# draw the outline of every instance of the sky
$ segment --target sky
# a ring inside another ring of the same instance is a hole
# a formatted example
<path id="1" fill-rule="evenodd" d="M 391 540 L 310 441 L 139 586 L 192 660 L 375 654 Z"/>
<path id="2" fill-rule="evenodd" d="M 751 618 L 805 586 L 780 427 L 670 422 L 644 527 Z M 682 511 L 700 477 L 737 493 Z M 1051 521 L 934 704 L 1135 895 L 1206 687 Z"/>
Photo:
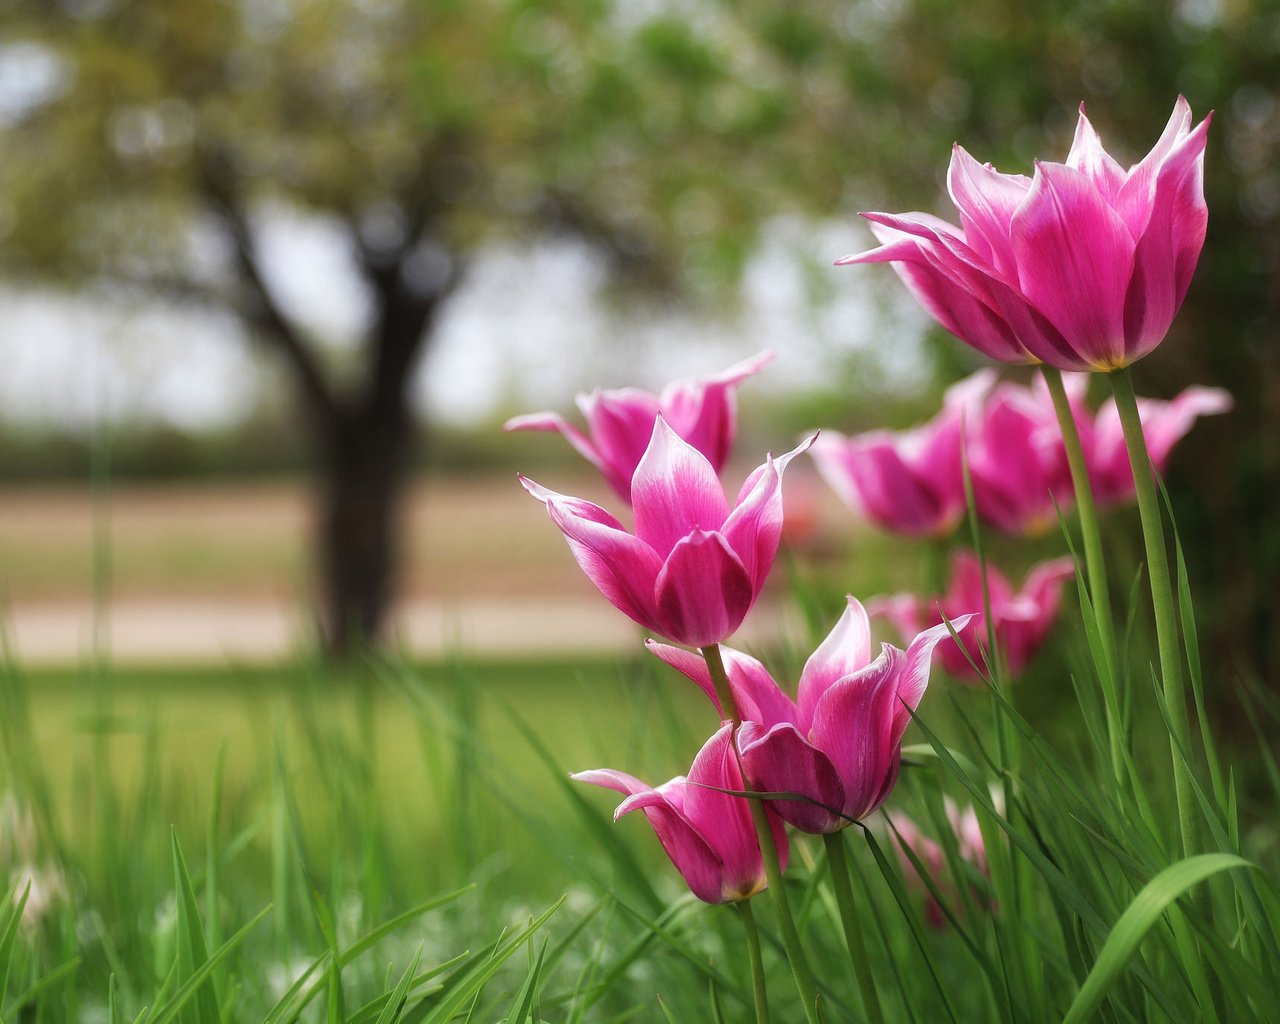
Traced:
<path id="1" fill-rule="evenodd" d="M 902 296 L 887 268 L 831 267 L 831 260 L 872 241 L 859 223 L 823 225 L 778 222 L 743 277 L 739 309 L 716 319 L 673 309 L 620 309 L 603 296 L 604 275 L 588 247 L 560 240 L 494 247 L 480 253 L 442 315 L 438 334 L 413 383 L 415 407 L 434 421 L 473 427 L 519 411 L 570 407 L 574 393 L 598 386 L 658 386 L 678 376 L 715 371 L 764 348 L 777 357 L 757 386 L 775 393 L 820 385 L 856 350 L 874 347 L 883 374 L 898 387 L 917 383 L 923 315 Z M 0 420 L 41 428 L 86 432 L 99 422 L 163 423 L 193 432 L 233 425 L 282 379 L 265 353 L 255 350 L 231 316 L 120 293 L 0 289 Z M 324 345 L 335 365 L 358 339 L 371 314 L 371 300 L 353 270 L 348 239 L 340 227 L 287 209 L 273 208 L 260 215 L 257 228 L 267 280 L 287 312 Z"/>

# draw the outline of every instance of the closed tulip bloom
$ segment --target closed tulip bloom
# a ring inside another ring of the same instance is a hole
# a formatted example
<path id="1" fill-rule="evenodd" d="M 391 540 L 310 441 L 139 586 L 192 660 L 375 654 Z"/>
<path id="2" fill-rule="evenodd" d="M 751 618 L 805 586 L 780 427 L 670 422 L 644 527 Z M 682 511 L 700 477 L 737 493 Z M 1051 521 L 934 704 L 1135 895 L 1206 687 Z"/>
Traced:
<path id="1" fill-rule="evenodd" d="M 812 442 L 812 438 L 776 460 L 771 457 L 748 477 L 731 509 L 714 468 L 701 452 L 682 440 L 660 415 L 654 423 L 651 441 L 631 480 L 635 533 L 628 532 L 612 515 L 589 501 L 556 493 L 520 476 L 524 488 L 545 505 L 586 575 L 617 608 L 651 631 L 683 644 L 700 647 L 724 640 L 738 628 L 762 590 L 780 542 L 783 519 L 781 484 L 786 465 Z"/>
<path id="2" fill-rule="evenodd" d="M 769 801 L 769 806 L 794 827 L 813 834 L 833 833 L 868 815 L 882 804 L 897 781 L 902 737 L 927 686 L 933 648 L 948 635 L 946 625 L 919 634 L 904 651 L 886 643 L 873 661 L 867 611 L 851 596 L 841 620 L 804 665 L 796 700 L 792 702 L 758 661 L 738 652 L 724 652 L 730 686 L 743 721 L 737 736 L 743 768 L 754 789 L 764 793 L 796 793 L 807 799 Z M 653 643 L 650 650 L 688 676 L 719 706 L 706 666 L 688 652 Z M 969 616 L 961 616 L 953 625 L 963 629 Z"/>
<path id="3" fill-rule="evenodd" d="M 615 820 L 635 810 L 644 812 L 672 862 L 696 897 L 710 904 L 744 900 L 766 887 L 766 876 L 748 801 L 716 790 L 741 791 L 745 788 L 731 741 L 732 727 L 727 723 L 717 731 L 696 756 L 687 777 L 679 776 L 655 788 L 628 774 L 608 768 L 575 773 L 571 778 L 614 790 L 627 796 L 614 813 Z M 785 870 L 790 850 L 784 827 L 771 807 L 765 806 L 780 864 Z"/>
<path id="4" fill-rule="evenodd" d="M 881 246 L 838 260 L 838 264 L 890 262 L 922 305 L 944 328 L 993 359 L 1008 362 L 1041 362 L 1063 370 L 1110 370 L 1130 365 L 1161 343 L 1185 296 L 1205 238 L 1207 211 L 1203 193 L 1203 164 L 1209 117 L 1193 128 L 1191 107 L 1180 96 L 1167 126 L 1151 152 L 1126 171 L 1106 151 L 1081 107 L 1075 139 L 1065 163 L 1036 162 L 1033 177 L 1000 173 L 955 145 L 948 175 L 948 189 L 960 216 L 959 226 L 925 213 L 865 213 Z"/>
<path id="5" fill-rule="evenodd" d="M 1199 416 L 1219 414 L 1230 410 L 1233 404 L 1230 394 L 1221 388 L 1189 387 L 1172 400 L 1137 399 L 1139 414 L 1153 469 L 1163 474 L 1175 444 L 1187 434 Z M 1135 496 L 1134 478 L 1115 403 L 1111 398 L 1100 408 L 1089 435 L 1086 455 L 1093 492 L 1099 504 L 1113 504 L 1133 501 Z"/>
<path id="6" fill-rule="evenodd" d="M 573 448 L 599 470 L 623 500 L 630 502 L 632 477 L 649 444 L 655 421 L 660 415 L 677 435 L 702 453 L 719 473 L 729 457 L 736 431 L 736 388 L 773 360 L 772 352 L 763 352 L 718 374 L 682 379 L 667 386 L 659 395 L 638 388 L 600 389 L 577 396 L 577 404 L 587 424 L 584 432 L 553 411 L 516 416 L 504 425 L 504 431 L 530 430 L 559 432 Z"/>
<path id="7" fill-rule="evenodd" d="M 1020 591 L 1015 591 L 1007 577 L 988 560 L 987 567 L 989 596 L 996 637 L 1009 674 L 1019 676 L 1043 642 L 1058 612 L 1063 584 L 1075 571 L 1071 558 L 1062 558 L 1039 564 L 1030 571 Z M 958 613 L 984 608 L 981 567 L 975 554 L 965 550 L 953 556 L 951 578 L 946 594 L 933 596 L 902 594 L 870 600 L 871 614 L 888 620 L 903 637 L 913 636 L 921 630 L 941 622 L 944 615 L 956 622 Z M 955 627 L 964 651 L 949 637 L 937 647 L 937 655 L 946 671 L 959 679 L 978 682 L 979 674 L 973 666 L 983 669 L 987 637 L 984 612 L 972 615 L 966 628 Z"/>

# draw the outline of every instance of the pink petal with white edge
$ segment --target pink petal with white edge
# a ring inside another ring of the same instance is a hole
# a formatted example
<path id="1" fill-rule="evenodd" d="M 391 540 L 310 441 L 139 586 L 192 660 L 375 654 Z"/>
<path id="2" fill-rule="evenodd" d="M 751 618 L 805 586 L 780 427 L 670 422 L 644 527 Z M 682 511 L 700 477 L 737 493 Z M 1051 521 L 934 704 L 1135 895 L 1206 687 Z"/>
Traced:
<path id="1" fill-rule="evenodd" d="M 735 551 L 749 574 L 754 590 L 758 593 L 769 573 L 780 542 L 783 523 L 782 479 L 786 468 L 792 459 L 812 446 L 818 435 L 814 433 L 790 451 L 776 458 L 770 456 L 756 474 L 749 490 L 739 500 L 736 506 L 724 521 L 721 531 L 730 547 Z"/>
<path id="2" fill-rule="evenodd" d="M 1126 286 L 1133 268 L 1134 242 L 1126 227 L 1087 177 L 1072 167 L 1038 162 L 1032 187 L 1013 219 L 1011 238 L 1018 264 L 1020 292 L 1059 330 L 1074 352 L 1094 369 L 1110 369 L 1122 364 L 1124 357 L 1124 302 Z M 1058 369 L 1080 369 L 1074 362 Z"/>
<path id="3" fill-rule="evenodd" d="M 768 804 L 782 819 L 802 831 L 813 834 L 825 834 L 840 830 L 851 823 L 840 816 L 845 803 L 843 786 L 829 758 L 805 739 L 792 724 L 779 724 L 769 730 L 748 721 L 739 731 L 739 743 L 744 771 L 757 790 L 768 793 L 797 793 L 814 802 L 771 800 Z"/>
<path id="4" fill-rule="evenodd" d="M 505 422 L 502 429 L 507 432 L 526 431 L 559 432 L 577 452 L 599 470 L 607 473 L 607 467 L 591 440 L 577 428 L 557 413 L 549 412 L 541 412 L 514 417 Z"/>
<path id="5" fill-rule="evenodd" d="M 1130 169 L 1116 201 L 1116 209 L 1128 227 L 1135 241 L 1143 234 L 1152 211 L 1156 177 L 1161 166 L 1177 144 L 1190 134 L 1193 115 L 1190 107 L 1184 96 L 1179 96 L 1167 124 L 1155 146 L 1140 162 Z"/>
<path id="6" fill-rule="evenodd" d="M 727 902 L 724 892 L 724 867 L 721 858 L 671 798 L 675 790 L 688 790 L 685 778 L 677 777 L 660 787 L 630 796 L 617 808 L 615 819 L 637 810 L 642 810 L 668 856 L 695 896 L 707 903 Z M 688 796 L 686 791 L 679 794 L 682 799 Z"/>
<path id="7" fill-rule="evenodd" d="M 604 510 L 588 501 L 559 494 L 521 476 L 520 481 L 529 493 L 546 505 L 549 515 L 565 536 L 576 560 L 587 576 L 612 604 L 646 628 L 655 629 L 655 585 L 663 564 L 657 554 L 647 545 L 625 531 L 617 520 Z"/>
<path id="8" fill-rule="evenodd" d="M 894 668 L 900 653 L 886 644 L 880 657 L 860 672 L 844 678 L 828 689 L 817 703 L 808 735 L 808 740 L 830 760 L 844 790 L 843 813 L 857 820 L 873 810 L 898 757 L 897 748 L 893 741 L 894 708 L 898 701 Z"/>
<path id="9" fill-rule="evenodd" d="M 1230 410 L 1234 404 L 1230 393 L 1223 389 L 1194 386 L 1185 390 L 1167 403 L 1139 399 L 1140 417 L 1151 460 L 1158 471 L 1163 471 L 1175 444 L 1187 434 L 1200 416 L 1221 414 Z"/>
<path id="10" fill-rule="evenodd" d="M 820 698 L 834 683 L 866 667 L 871 662 L 871 643 L 870 624 L 866 610 L 857 599 L 850 595 L 846 597 L 846 607 L 836 624 L 807 660 L 800 677 L 797 696 L 798 724 L 802 732 L 807 732 L 812 724 L 814 710 Z"/>
<path id="11" fill-rule="evenodd" d="M 659 416 L 653 426 L 652 438 L 632 480 L 631 495 L 635 521 L 635 534 L 663 557 L 667 557 L 681 540 L 695 530 L 718 531 L 730 512 L 716 471 L 704 455 L 685 441 Z"/>
<path id="12" fill-rule="evenodd" d="M 1203 192 L 1204 153 L 1211 117 L 1207 117 L 1193 132 L 1176 145 L 1157 172 L 1150 218 L 1137 244 L 1132 275 L 1125 300 L 1125 356 L 1129 363 L 1148 353 L 1162 341 L 1184 299 L 1206 237 L 1208 211 Z"/>
<path id="13" fill-rule="evenodd" d="M 896 748 L 910 722 L 911 714 L 916 710 L 928 684 L 932 654 L 937 644 L 949 638 L 951 634 L 947 624 L 943 623 L 920 633 L 901 655 L 895 666 L 897 704 L 894 710 L 892 728 L 892 742 Z M 974 618 L 973 614 L 964 614 L 950 618 L 950 627 L 959 635 Z"/>
<path id="14" fill-rule="evenodd" d="M 1084 104 L 1081 102 L 1075 138 L 1065 164 L 1080 171 L 1091 180 L 1105 200 L 1110 203 L 1114 202 L 1127 177 L 1126 171 L 1106 152 L 1097 133 L 1086 116 Z"/>
<path id="15" fill-rule="evenodd" d="M 1016 280 L 1016 268 L 1010 243 L 1010 223 L 1015 210 L 1025 197 L 1031 183 L 1026 177 L 1001 174 L 989 165 L 982 165 L 957 143 L 953 149 L 947 177 L 948 190 L 955 205 L 961 213 L 965 239 L 976 251 L 984 253 L 996 271 L 1011 280 Z"/>
<path id="16" fill-rule="evenodd" d="M 720 651 L 729 679 L 730 687 L 741 719 L 770 726 L 779 722 L 795 722 L 795 708 L 791 700 L 779 687 L 764 665 L 752 656 L 722 645 Z M 694 682 L 710 699 L 722 717 L 726 717 L 704 658 L 698 653 L 646 639 L 645 645 L 650 652 Z"/>
<path id="17" fill-rule="evenodd" d="M 659 627 L 655 630 L 669 638 L 692 647 L 702 647 L 723 641 L 740 626 L 756 597 L 751 578 L 739 558 L 719 533 L 697 530 L 677 543 L 658 574 L 655 589 Z"/>
<path id="18" fill-rule="evenodd" d="M 766 351 L 741 362 L 718 374 L 674 382 L 663 390 L 660 400 L 663 415 L 677 433 L 705 455 L 717 471 L 722 469 L 729 456 L 735 432 L 736 406 L 734 391 L 743 381 L 761 371 L 773 358 L 773 353 Z"/>

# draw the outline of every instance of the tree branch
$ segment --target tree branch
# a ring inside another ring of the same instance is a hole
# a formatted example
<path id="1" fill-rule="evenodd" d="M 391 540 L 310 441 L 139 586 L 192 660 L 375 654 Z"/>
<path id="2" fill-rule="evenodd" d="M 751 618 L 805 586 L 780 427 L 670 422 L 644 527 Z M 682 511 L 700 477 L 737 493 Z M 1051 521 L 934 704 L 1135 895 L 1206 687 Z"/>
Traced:
<path id="1" fill-rule="evenodd" d="M 205 150 L 199 162 L 199 185 L 206 202 L 223 220 L 233 243 L 238 273 L 248 292 L 248 302 L 241 305 L 240 314 L 264 341 L 270 343 L 285 356 L 311 413 L 320 422 L 330 422 L 338 412 L 338 405 L 312 353 L 300 333 L 279 307 L 261 271 L 251 228 L 238 181 L 227 157 Z"/>

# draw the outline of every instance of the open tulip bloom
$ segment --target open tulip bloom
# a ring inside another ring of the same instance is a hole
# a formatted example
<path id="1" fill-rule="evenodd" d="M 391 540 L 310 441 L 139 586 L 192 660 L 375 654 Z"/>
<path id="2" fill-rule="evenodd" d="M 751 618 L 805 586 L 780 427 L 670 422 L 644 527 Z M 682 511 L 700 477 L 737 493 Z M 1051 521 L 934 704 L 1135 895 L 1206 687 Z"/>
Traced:
<path id="1" fill-rule="evenodd" d="M 766 878 L 760 848 L 747 800 L 721 791 L 739 792 L 745 788 L 731 741 L 732 727 L 727 723 L 715 733 L 696 756 L 687 777 L 679 776 L 655 788 L 624 772 L 601 768 L 573 774 L 572 779 L 612 789 L 627 796 L 614 813 L 615 820 L 633 811 L 642 809 L 672 862 L 697 897 L 709 904 L 745 900 L 766 887 Z M 785 868 L 790 850 L 785 830 L 775 811 L 765 807 L 781 867 Z"/>
<path id="2" fill-rule="evenodd" d="M 1137 399 L 1138 410 L 1153 469 L 1163 474 L 1175 444 L 1189 432 L 1199 416 L 1224 413 L 1232 407 L 1232 397 L 1223 388 L 1189 387 L 1172 400 Z M 1135 495 L 1134 478 L 1121 427 L 1121 422 L 1114 400 L 1109 400 L 1100 408 L 1087 437 L 1086 458 L 1095 499 L 1101 504 L 1115 504 L 1133 500 Z"/>
<path id="3" fill-rule="evenodd" d="M 933 648 L 949 635 L 947 625 L 936 626 L 915 637 L 904 651 L 886 643 L 873 661 L 867 612 L 855 598 L 849 597 L 841 619 L 803 667 L 795 702 L 783 692 L 761 663 L 740 651 L 722 650 L 733 697 L 743 720 L 737 736 L 743 768 L 752 787 L 761 793 L 798 794 L 804 800 L 770 800 L 769 805 L 786 821 L 804 832 L 822 834 L 838 831 L 870 814 L 887 798 L 898 777 L 901 739 L 927 686 Z M 720 709 L 715 687 L 704 660 L 692 652 L 652 642 L 649 650 L 693 680 Z M 970 617 L 964 614 L 952 622 L 953 628 L 963 629 Z"/>
<path id="4" fill-rule="evenodd" d="M 686 378 L 673 382 L 657 395 L 639 388 L 601 389 L 576 396 L 578 406 L 586 422 L 586 433 L 555 412 L 541 412 L 514 417 L 503 426 L 506 431 L 530 430 L 559 432 L 579 454 L 597 468 L 623 500 L 630 502 L 632 477 L 648 446 L 656 419 L 661 416 L 678 436 L 703 454 L 718 474 L 730 455 L 736 430 L 736 389 L 743 381 L 759 372 L 773 359 L 772 352 L 763 352 L 714 375 Z"/>
<path id="5" fill-rule="evenodd" d="M 651 439 L 631 481 L 635 533 L 630 533 L 611 514 L 589 501 L 556 493 L 520 476 L 524 488 L 547 507 L 548 513 L 564 534 L 580 567 L 610 602 L 645 628 L 679 643 L 700 647 L 720 642 L 736 631 L 760 594 L 779 547 L 783 519 L 781 484 L 786 465 L 812 442 L 812 437 L 778 459 L 770 457 L 748 477 L 731 509 L 714 468 L 701 451 L 682 440 L 660 415 L 653 425 Z"/>
<path id="6" fill-rule="evenodd" d="M 995 633 L 1007 670 L 1013 676 L 1020 674 L 1042 644 L 1058 612 L 1063 584 L 1075 572 L 1072 560 L 1066 557 L 1038 564 L 1029 573 L 1020 592 L 1015 590 L 1010 582 L 989 560 L 986 565 L 988 590 Z M 948 617 L 956 624 L 958 613 L 983 606 L 982 569 L 974 553 L 962 550 L 953 557 L 951 579 L 947 592 L 939 596 L 901 594 L 869 601 L 870 614 L 887 619 L 905 639 Z M 946 671 L 961 680 L 976 681 L 984 664 L 987 635 L 984 613 L 970 615 L 967 627 L 955 626 L 963 651 L 951 637 L 937 647 L 937 655 Z"/>
<path id="7" fill-rule="evenodd" d="M 909 289 L 944 328 L 993 359 L 1009 362 L 1041 362 L 1062 370 L 1112 370 L 1132 363 L 1160 344 L 1185 296 L 1205 238 L 1207 211 L 1203 193 L 1203 162 L 1209 117 L 1193 128 L 1191 107 L 1180 96 L 1165 130 L 1149 154 L 1126 171 L 1106 151 L 1081 107 L 1075 138 L 1065 163 L 1036 162 L 1033 177 L 1000 173 L 955 145 L 948 175 L 949 193 L 960 214 L 959 227 L 926 213 L 865 213 L 881 246 L 843 258 L 838 264 L 891 262 Z"/>

